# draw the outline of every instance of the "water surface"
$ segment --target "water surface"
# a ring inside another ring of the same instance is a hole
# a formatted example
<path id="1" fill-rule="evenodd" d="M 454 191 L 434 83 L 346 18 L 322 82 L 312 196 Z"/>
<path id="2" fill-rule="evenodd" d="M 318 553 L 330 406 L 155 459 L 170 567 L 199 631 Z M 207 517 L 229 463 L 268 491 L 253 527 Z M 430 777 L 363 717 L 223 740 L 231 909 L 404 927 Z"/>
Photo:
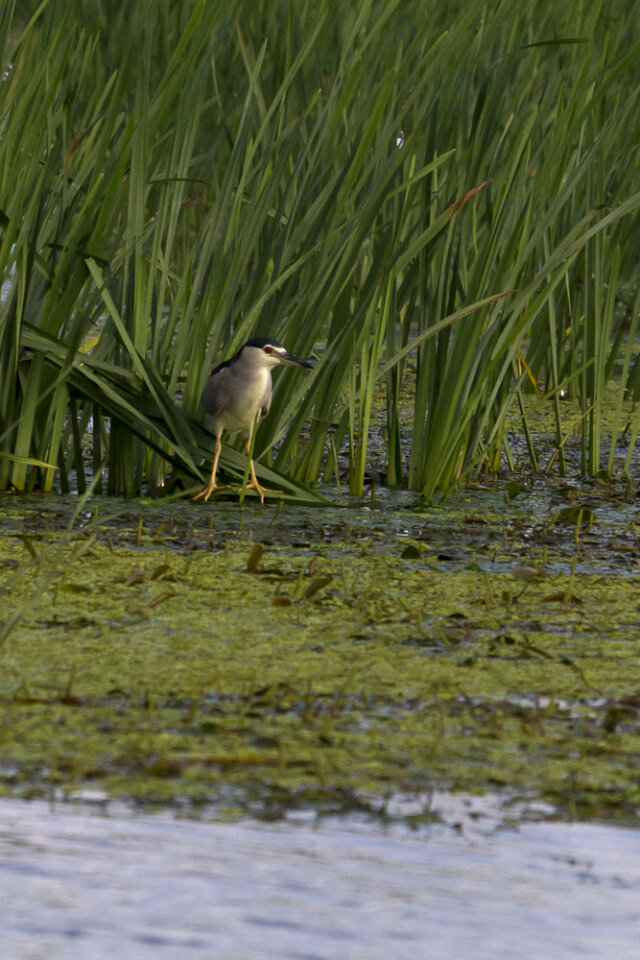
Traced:
<path id="1" fill-rule="evenodd" d="M 1 958 L 8 960 L 54 960 L 72 958 L 148 960 L 365 960 L 548 960 L 637 960 L 640 923 L 640 831 L 592 824 L 530 823 L 511 831 L 472 817 L 459 831 L 435 825 L 416 832 L 400 825 L 385 827 L 357 821 L 211 823 L 181 820 L 168 816 L 95 815 L 64 806 L 53 809 L 43 802 L 1 801 L 0 811 Z"/>

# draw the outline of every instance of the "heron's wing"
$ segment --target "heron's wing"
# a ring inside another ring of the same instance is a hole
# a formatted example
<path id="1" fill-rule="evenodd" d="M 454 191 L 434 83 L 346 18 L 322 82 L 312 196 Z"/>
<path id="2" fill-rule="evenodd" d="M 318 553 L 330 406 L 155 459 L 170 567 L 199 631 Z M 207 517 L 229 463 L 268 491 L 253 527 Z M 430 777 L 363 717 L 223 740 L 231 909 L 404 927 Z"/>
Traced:
<path id="1" fill-rule="evenodd" d="M 215 368 L 205 385 L 201 397 L 201 401 L 204 411 L 206 420 L 213 424 L 224 412 L 232 395 L 231 384 L 232 375 L 227 362 Z"/>

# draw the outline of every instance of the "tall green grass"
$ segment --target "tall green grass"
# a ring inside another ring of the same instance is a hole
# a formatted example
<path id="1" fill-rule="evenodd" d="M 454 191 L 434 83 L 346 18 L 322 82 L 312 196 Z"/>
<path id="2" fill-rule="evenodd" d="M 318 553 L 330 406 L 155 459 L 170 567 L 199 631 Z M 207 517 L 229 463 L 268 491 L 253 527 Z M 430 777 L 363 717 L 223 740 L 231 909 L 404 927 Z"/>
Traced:
<path id="1" fill-rule="evenodd" d="M 512 409 L 523 411 L 522 433 L 529 437 L 524 396 L 538 380 L 555 412 L 559 470 L 565 470 L 562 393 L 580 398 L 583 473 L 629 468 L 640 424 L 626 398 L 638 390 L 638 135 L 640 31 L 630 2 L 587 0 L 565 12 L 542 0 L 526 5 L 383 0 L 291 4 L 280 0 L 165 0 L 136 4 L 107 0 L 21 1 L 0 6 L 0 276 L 6 287 L 0 314 L 0 488 L 50 489 L 58 472 L 64 488 L 73 469 L 82 490 L 88 466 L 98 484 L 106 465 L 111 493 L 162 492 L 170 469 L 196 478 L 210 445 L 198 425 L 198 398 L 209 369 L 254 333 L 270 333 L 301 355 L 316 349 L 320 362 L 312 374 L 277 378 L 272 412 L 256 438 L 256 453 L 295 480 L 315 482 L 341 444 L 349 450 L 350 492 L 361 494 L 365 483 L 372 412 L 382 393 L 387 396 L 388 482 L 431 493 L 516 460 L 507 427 Z M 402 458 L 399 398 L 412 360 L 413 428 L 407 463 Z M 602 414 L 613 384 L 618 389 L 613 427 L 605 437 Z M 225 445 L 223 465 L 241 475 L 243 460 Z M 81 447 L 88 429 L 93 436 L 91 465 Z"/>

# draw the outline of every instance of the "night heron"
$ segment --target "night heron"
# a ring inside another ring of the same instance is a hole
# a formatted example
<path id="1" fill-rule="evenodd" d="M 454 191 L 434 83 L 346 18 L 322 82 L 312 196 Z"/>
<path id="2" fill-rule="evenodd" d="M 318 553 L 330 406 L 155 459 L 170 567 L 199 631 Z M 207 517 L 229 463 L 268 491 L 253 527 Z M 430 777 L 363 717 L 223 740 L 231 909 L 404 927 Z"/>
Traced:
<path id="1" fill-rule="evenodd" d="M 193 499 L 202 498 L 206 501 L 214 491 L 227 488 L 216 483 L 216 476 L 221 447 L 221 436 L 224 430 L 231 433 L 247 432 L 246 453 L 250 453 L 254 425 L 259 414 L 264 418 L 269 412 L 272 396 L 271 368 L 281 364 L 312 368 L 313 364 L 290 353 L 276 340 L 269 338 L 256 338 L 248 340 L 233 357 L 217 366 L 212 372 L 203 390 L 201 401 L 204 411 L 204 425 L 215 435 L 216 441 L 211 475 L 208 486 Z M 282 493 L 261 486 L 256 477 L 253 460 L 249 461 L 251 479 L 247 486 L 256 490 L 262 503 L 265 492 Z"/>

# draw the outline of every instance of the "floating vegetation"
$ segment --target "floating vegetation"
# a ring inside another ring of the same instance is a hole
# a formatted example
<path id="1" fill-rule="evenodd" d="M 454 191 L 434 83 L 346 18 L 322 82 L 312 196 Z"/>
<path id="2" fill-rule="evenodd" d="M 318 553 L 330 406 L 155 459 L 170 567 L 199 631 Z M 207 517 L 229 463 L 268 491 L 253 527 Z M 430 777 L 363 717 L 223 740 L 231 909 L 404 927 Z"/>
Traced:
<path id="1" fill-rule="evenodd" d="M 587 494 L 600 522 L 575 532 L 554 522 L 555 503 L 542 515 L 535 488 L 506 503 L 503 493 L 466 493 L 429 509 L 413 509 L 402 496 L 368 510 L 337 505 L 324 511 L 211 505 L 101 504 L 111 517 L 87 514 L 69 533 L 70 501 L 6 498 L 1 517 L 0 790 L 21 796 L 72 795 L 89 787 L 143 803 L 222 808 L 273 816 L 296 806 L 323 810 L 384 809 L 385 798 L 437 789 L 505 791 L 516 799 L 535 797 L 551 803 L 560 815 L 623 819 L 635 816 L 640 805 L 637 786 L 640 749 L 640 681 L 638 601 L 640 550 L 633 521 L 636 507 Z"/>

